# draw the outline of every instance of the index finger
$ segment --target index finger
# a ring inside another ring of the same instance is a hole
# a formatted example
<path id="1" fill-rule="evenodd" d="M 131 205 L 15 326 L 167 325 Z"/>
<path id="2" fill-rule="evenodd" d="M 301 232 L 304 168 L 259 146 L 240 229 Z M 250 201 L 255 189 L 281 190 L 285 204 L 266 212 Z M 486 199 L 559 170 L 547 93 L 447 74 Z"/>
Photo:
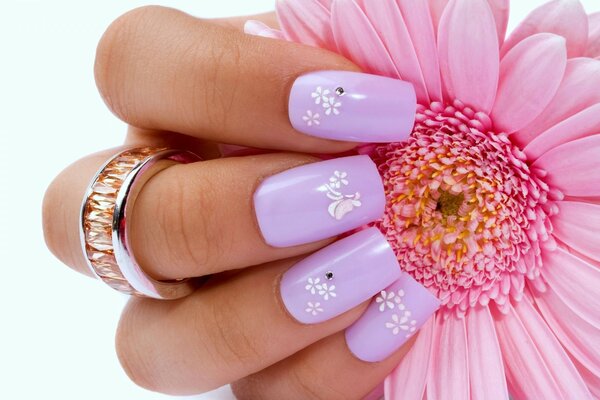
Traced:
<path id="1" fill-rule="evenodd" d="M 99 45 L 96 64 L 96 78 L 102 95 L 113 112 L 130 124 L 142 128 L 177 132 L 217 142 L 263 148 L 313 153 L 333 153 L 348 150 L 356 145 L 348 142 L 391 142 L 405 140 L 412 129 L 416 107 L 416 97 L 411 84 L 395 79 L 359 73 L 356 66 L 338 55 L 321 49 L 263 37 L 251 36 L 209 21 L 197 19 L 178 11 L 160 7 L 147 7 L 130 12 L 112 24 Z"/>

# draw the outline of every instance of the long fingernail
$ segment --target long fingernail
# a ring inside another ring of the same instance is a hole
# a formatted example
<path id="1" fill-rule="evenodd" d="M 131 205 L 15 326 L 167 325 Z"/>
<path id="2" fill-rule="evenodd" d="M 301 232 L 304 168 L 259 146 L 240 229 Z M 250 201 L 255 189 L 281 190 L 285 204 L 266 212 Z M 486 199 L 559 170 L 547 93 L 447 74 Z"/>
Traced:
<path id="1" fill-rule="evenodd" d="M 369 228 L 345 238 L 311 255 L 294 266 L 283 275 L 280 288 L 282 300 L 289 313 L 301 323 L 310 324 L 326 321 L 357 306 L 399 278 L 401 272 L 395 255 L 384 236 L 375 228 Z"/>
<path id="2" fill-rule="evenodd" d="M 373 161 L 367 156 L 353 156 L 319 162 L 302 166 L 285 171 L 264 180 L 255 193 L 254 204 L 259 227 L 266 242 L 274 247 L 285 247 L 313 242 L 341 234 L 378 219 L 383 215 L 385 204 L 385 195 L 380 175 Z"/>
<path id="3" fill-rule="evenodd" d="M 289 103 L 289 117 L 294 129 L 309 135 L 335 140 L 359 142 L 395 142 L 407 139 L 414 125 L 416 110 L 416 96 L 414 88 L 409 82 L 375 75 L 344 71 L 319 71 L 300 76 L 295 82 L 291 91 Z"/>
<path id="4" fill-rule="evenodd" d="M 366 312 L 352 326 L 347 329 L 345 334 L 348 347 L 355 356 L 364 361 L 375 362 L 385 359 L 401 347 L 430 317 L 439 307 L 441 302 L 424 287 L 407 274 L 403 272 L 401 278 L 379 294 L 372 302 Z"/>

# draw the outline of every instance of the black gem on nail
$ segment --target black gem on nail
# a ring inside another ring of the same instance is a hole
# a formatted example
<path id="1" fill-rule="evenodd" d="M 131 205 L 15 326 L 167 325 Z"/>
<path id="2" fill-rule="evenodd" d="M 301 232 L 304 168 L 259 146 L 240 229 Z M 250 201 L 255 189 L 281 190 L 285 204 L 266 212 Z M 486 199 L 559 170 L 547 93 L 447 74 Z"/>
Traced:
<path id="1" fill-rule="evenodd" d="M 345 93 L 345 91 L 343 87 L 338 87 L 337 89 L 336 87 L 335 93 L 339 96 L 343 96 Z"/>
<path id="2" fill-rule="evenodd" d="M 325 276 L 328 280 L 332 280 L 334 276 L 333 272 L 329 271 L 327 272 L 326 272 Z"/>

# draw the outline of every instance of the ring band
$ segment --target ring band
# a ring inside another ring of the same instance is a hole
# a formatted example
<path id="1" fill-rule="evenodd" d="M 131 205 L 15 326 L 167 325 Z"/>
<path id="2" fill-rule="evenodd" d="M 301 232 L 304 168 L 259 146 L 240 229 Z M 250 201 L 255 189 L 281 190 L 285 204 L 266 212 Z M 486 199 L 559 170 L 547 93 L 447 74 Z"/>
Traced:
<path id="1" fill-rule="evenodd" d="M 127 221 L 136 198 L 145 182 L 162 170 L 174 164 L 180 163 L 185 164 L 201 160 L 197 155 L 185 151 L 146 147 L 126 150 L 119 153 L 106 162 L 92 180 L 84 197 L 80 217 L 80 234 L 83 251 L 89 267 L 95 276 L 117 291 L 127 294 L 158 299 L 175 299 L 187 296 L 195 289 L 194 281 L 188 279 L 169 281 L 158 281 L 148 276 L 137 263 L 131 253 L 127 230 Z"/>

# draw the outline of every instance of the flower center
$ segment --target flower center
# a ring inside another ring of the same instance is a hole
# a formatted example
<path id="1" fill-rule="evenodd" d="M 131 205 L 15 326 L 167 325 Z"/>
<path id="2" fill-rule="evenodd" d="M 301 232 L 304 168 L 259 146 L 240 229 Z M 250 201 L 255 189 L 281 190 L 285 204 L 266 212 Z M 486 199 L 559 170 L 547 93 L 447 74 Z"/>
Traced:
<path id="1" fill-rule="evenodd" d="M 549 239 L 547 218 L 554 211 L 548 198 L 549 188 L 529 166 L 524 153 L 511 142 L 506 134 L 493 132 L 491 119 L 483 113 L 477 113 L 458 102 L 448 105 L 434 103 L 428 108 L 420 106 L 416 124 L 408 142 L 383 145 L 376 147 L 374 158 L 383 177 L 387 199 L 387 208 L 384 218 L 376 224 L 385 233 L 397 256 L 402 268 L 427 287 L 450 309 L 463 313 L 470 307 L 480 304 L 487 305 L 491 299 L 500 305 L 506 304 L 509 295 L 519 298 L 522 294 L 525 279 L 536 280 L 541 266 L 540 244 Z"/>
<path id="2" fill-rule="evenodd" d="M 450 193 L 445 191 L 440 191 L 437 201 L 436 211 L 441 213 L 443 217 L 447 218 L 451 216 L 457 216 L 459 209 L 463 203 L 465 199 L 464 193 L 460 193 L 456 195 Z"/>

